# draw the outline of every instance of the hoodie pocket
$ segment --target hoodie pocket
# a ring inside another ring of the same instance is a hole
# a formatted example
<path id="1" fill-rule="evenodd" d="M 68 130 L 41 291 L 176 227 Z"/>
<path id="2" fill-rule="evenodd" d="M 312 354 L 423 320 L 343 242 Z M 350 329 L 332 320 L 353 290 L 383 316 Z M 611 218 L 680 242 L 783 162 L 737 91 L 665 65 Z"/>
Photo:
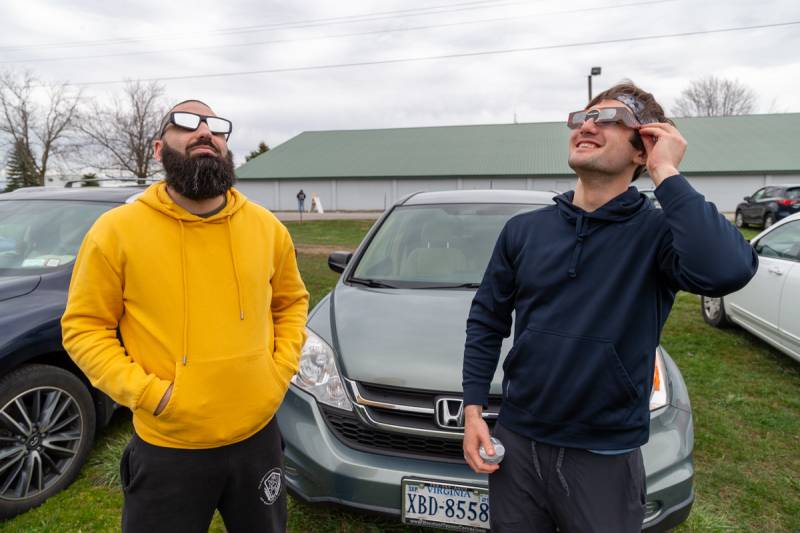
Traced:
<path id="1" fill-rule="evenodd" d="M 554 423 L 577 422 L 594 426 L 623 426 L 630 423 L 629 416 L 637 404 L 640 396 L 610 340 L 593 337 L 585 337 L 528 328 L 515 345 L 504 366 L 506 377 L 506 398 L 512 404 L 531 413 L 536 419 Z"/>
<path id="2" fill-rule="evenodd" d="M 177 364 L 172 396 L 164 411 L 155 420 L 159 431 L 170 440 L 201 445 L 219 445 L 237 440 L 265 423 L 273 416 L 283 397 L 285 389 L 278 376 L 272 358 L 263 351 L 236 357 L 197 359 L 189 361 L 188 365 Z"/>

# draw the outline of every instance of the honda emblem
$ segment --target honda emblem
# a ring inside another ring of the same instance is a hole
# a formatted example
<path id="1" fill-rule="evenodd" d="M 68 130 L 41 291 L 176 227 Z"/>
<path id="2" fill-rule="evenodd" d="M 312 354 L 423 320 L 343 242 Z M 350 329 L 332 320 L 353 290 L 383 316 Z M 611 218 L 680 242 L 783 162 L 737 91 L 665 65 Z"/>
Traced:
<path id="1" fill-rule="evenodd" d="M 464 407 L 462 398 L 446 397 L 440 397 L 435 400 L 435 422 L 440 428 L 449 429 L 464 429 Z"/>

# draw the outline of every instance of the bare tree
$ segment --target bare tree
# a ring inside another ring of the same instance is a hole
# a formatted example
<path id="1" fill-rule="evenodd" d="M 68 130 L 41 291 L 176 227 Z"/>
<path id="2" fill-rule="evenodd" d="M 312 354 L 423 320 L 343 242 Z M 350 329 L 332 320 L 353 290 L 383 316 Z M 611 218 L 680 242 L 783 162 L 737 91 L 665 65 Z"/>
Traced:
<path id="1" fill-rule="evenodd" d="M 30 165 L 37 184 L 43 185 L 54 159 L 63 154 L 67 147 L 67 142 L 74 128 L 80 92 L 73 90 L 66 84 L 46 84 L 39 81 L 29 72 L 19 74 L 11 72 L 0 72 L 0 142 L 11 148 L 16 156 Z"/>
<path id="2" fill-rule="evenodd" d="M 159 133 L 158 129 L 166 108 L 163 100 L 164 87 L 156 82 L 145 83 L 138 81 L 128 81 L 121 96 L 114 97 L 110 104 L 101 104 L 95 101 L 83 111 L 80 129 L 94 149 L 94 157 L 93 166 L 104 171 L 112 171 L 133 176 L 141 183 L 159 172 L 160 167 L 153 164 L 153 141 Z"/>
<path id="3" fill-rule="evenodd" d="M 694 116 L 718 116 L 741 115 L 751 113 L 755 107 L 757 98 L 752 90 L 737 80 L 730 80 L 709 76 L 692 82 L 689 87 L 684 90 L 672 110 L 674 115 L 683 117 Z"/>

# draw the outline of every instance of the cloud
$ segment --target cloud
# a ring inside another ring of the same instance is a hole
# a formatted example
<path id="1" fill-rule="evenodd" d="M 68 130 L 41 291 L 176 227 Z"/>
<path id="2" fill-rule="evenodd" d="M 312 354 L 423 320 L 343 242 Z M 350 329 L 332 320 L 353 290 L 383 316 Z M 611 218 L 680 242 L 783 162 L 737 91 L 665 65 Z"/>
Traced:
<path id="1" fill-rule="evenodd" d="M 41 0 L 6 2 L 0 7 L 3 32 L 0 61 L 153 51 L 159 52 L 115 57 L 4 64 L 0 68 L 30 68 L 42 79 L 78 82 L 196 75 L 350 63 L 580 43 L 800 20 L 800 7 L 795 0 L 767 0 L 754 9 L 751 0 L 690 1 L 580 0 L 568 5 L 552 0 L 534 2 L 487 0 L 482 6 L 465 0 L 441 0 L 434 9 L 424 1 L 377 0 L 370 2 L 309 0 L 264 2 L 255 0 L 172 2 L 103 3 L 92 0 L 77 0 L 61 6 Z M 239 161 L 262 140 L 274 146 L 305 130 L 372 128 L 512 122 L 515 112 L 519 121 L 562 120 L 568 112 L 586 104 L 589 67 L 601 66 L 604 72 L 593 80 L 595 94 L 623 78 L 630 78 L 652 92 L 668 109 L 691 80 L 709 74 L 738 78 L 759 93 L 759 111 L 800 111 L 794 92 L 800 71 L 795 52 L 800 46 L 799 26 L 538 50 L 525 52 L 293 72 L 164 81 L 170 100 L 198 97 L 235 122 L 231 146 Z M 85 86 L 85 94 L 104 97 L 120 89 L 120 85 Z M 43 43 L 70 43 L 76 41 L 96 41 L 92 46 L 33 47 Z M 427 29 L 331 37 L 335 35 L 415 28 L 435 25 Z M 270 40 L 286 40 L 280 43 L 247 45 Z M 127 38 L 133 42 L 110 42 Z"/>

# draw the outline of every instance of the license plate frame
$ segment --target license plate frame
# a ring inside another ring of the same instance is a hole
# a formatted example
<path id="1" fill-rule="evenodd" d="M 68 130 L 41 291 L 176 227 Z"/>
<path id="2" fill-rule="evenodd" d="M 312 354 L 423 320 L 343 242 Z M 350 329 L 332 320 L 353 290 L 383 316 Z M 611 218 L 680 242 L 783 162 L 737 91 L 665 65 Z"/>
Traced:
<path id="1" fill-rule="evenodd" d="M 413 477 L 406 477 L 401 479 L 401 521 L 405 524 L 438 528 L 473 533 L 481 533 L 489 531 L 488 487 L 442 480 Z M 438 508 L 433 515 L 419 511 L 420 503 L 427 510 L 434 505 Z M 447 499 L 452 499 L 452 506 L 447 505 Z M 474 519 L 470 519 L 471 509 L 474 513 Z M 457 502 L 464 502 L 464 506 L 459 506 Z M 446 515 L 452 510 L 452 517 Z M 469 504 L 474 502 L 472 509 Z"/>

